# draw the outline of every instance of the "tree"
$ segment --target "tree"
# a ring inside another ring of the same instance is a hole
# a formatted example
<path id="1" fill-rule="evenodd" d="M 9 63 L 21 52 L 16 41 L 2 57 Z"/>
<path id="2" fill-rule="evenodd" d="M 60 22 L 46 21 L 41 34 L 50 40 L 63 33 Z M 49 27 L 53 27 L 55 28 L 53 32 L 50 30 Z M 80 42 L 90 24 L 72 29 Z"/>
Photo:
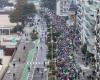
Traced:
<path id="1" fill-rule="evenodd" d="M 56 0 L 41 0 L 41 6 L 46 7 L 52 10 L 56 10 Z"/>
<path id="2" fill-rule="evenodd" d="M 36 13 L 36 9 L 34 4 L 31 3 L 29 4 L 24 5 L 23 9 L 22 10 L 22 16 L 23 20 L 26 20 L 27 18 L 27 16 L 34 16 L 32 15 Z"/>
<path id="3" fill-rule="evenodd" d="M 23 5 L 27 3 L 27 0 L 15 0 L 17 1 L 17 5 L 15 6 Z"/>
<path id="4" fill-rule="evenodd" d="M 32 41 L 36 40 L 37 38 L 38 40 L 38 34 L 34 29 L 32 33 L 30 33 Z"/>
<path id="5" fill-rule="evenodd" d="M 30 15 L 31 16 L 33 13 L 36 13 L 36 8 L 35 7 L 34 4 L 27 4 L 27 3 L 23 3 L 23 4 L 21 4 L 22 2 L 20 3 L 19 2 L 22 1 L 21 0 L 17 3 L 18 5 L 16 6 L 16 9 L 10 14 L 10 20 L 12 23 L 18 23 L 21 22 L 23 26 L 25 26 L 24 22 L 25 23 L 25 21 L 27 17 L 28 16 Z M 26 1 L 26 0 L 25 0 Z M 19 4 L 18 3 L 19 3 Z M 18 6 L 19 5 L 19 6 Z"/>
<path id="6" fill-rule="evenodd" d="M 7 4 L 8 2 L 8 0 L 0 0 L 0 6 L 1 8 Z"/>
<path id="7" fill-rule="evenodd" d="M 22 32 L 23 28 L 24 27 L 20 25 L 16 25 L 11 32 L 14 33 L 16 33 L 18 31 Z"/>
<path id="8" fill-rule="evenodd" d="M 48 43 L 48 50 L 51 51 L 52 49 L 52 43 Z"/>

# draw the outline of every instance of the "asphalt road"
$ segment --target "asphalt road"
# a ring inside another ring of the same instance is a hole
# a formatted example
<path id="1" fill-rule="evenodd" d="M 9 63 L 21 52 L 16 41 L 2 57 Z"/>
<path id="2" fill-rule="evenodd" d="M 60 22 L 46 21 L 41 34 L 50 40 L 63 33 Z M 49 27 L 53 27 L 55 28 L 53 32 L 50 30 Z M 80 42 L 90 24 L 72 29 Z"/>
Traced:
<path id="1" fill-rule="evenodd" d="M 45 44 L 45 39 L 46 35 L 45 32 L 47 32 L 47 29 L 45 21 L 38 15 L 35 16 L 35 21 L 34 21 L 36 25 L 35 24 L 35 29 L 36 29 L 39 35 L 38 36 L 38 37 L 40 40 L 38 47 L 37 54 L 35 58 L 34 60 L 33 58 L 33 63 L 31 67 L 31 70 L 30 71 L 28 80 L 47 80 L 47 72 L 43 71 L 47 69 L 46 68 L 44 65 L 45 60 L 46 61 L 47 47 Z M 37 67 L 38 68 L 40 69 L 38 73 L 37 71 Z M 41 76 L 42 74 L 40 73 L 43 73 L 42 79 Z"/>

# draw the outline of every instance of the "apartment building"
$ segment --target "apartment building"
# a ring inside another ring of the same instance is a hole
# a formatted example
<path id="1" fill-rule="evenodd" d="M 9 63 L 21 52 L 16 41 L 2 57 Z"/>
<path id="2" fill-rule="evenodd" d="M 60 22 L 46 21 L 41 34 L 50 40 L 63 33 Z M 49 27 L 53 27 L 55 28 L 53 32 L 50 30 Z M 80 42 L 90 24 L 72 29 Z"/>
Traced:
<path id="1" fill-rule="evenodd" d="M 73 24 L 73 23 L 71 19 L 70 15 L 74 13 L 72 12 L 70 11 L 74 11 L 75 12 L 76 9 L 78 11 L 74 14 L 76 14 L 76 21 L 73 22 L 76 22 L 76 26 L 79 31 L 80 31 L 81 39 L 82 44 L 86 44 L 84 43 L 88 44 L 88 48 L 89 52 L 93 53 L 94 55 L 96 51 L 96 45 L 95 47 L 96 39 L 95 32 L 95 28 L 98 28 L 99 30 L 99 27 L 96 27 L 97 15 L 97 9 L 100 8 L 100 0 L 57 0 L 57 12 L 56 10 L 57 15 L 62 16 L 67 16 L 69 17 L 68 24 L 69 26 Z M 73 10 L 70 9 L 74 8 L 73 9 Z M 99 17 L 98 19 L 100 19 Z"/>
<path id="2" fill-rule="evenodd" d="M 95 29 L 97 29 L 98 27 L 99 30 L 99 26 L 97 27 L 96 23 L 97 21 L 97 9 L 99 9 L 100 7 L 99 8 L 100 2 L 93 1 L 87 0 L 88 1 L 84 0 L 84 2 L 83 0 L 80 6 L 80 8 L 81 14 L 76 15 L 78 16 L 77 21 L 78 19 L 78 25 L 80 28 L 81 36 L 81 40 L 84 45 L 85 43 L 88 44 L 88 48 L 87 46 L 89 52 L 93 53 L 94 55 L 96 52 L 96 47 L 95 43 L 98 42 L 96 40 Z M 99 22 L 99 17 L 98 20 Z M 96 4 L 98 5 L 95 5 Z"/>

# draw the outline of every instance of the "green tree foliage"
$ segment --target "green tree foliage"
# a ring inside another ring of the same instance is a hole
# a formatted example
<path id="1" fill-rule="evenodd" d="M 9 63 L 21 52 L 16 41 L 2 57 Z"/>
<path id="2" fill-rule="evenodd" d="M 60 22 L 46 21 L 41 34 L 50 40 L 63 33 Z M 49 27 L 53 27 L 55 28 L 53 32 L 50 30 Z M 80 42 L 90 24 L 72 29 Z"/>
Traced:
<path id="1" fill-rule="evenodd" d="M 56 10 L 56 0 L 41 0 L 41 6 L 46 7 L 52 10 Z"/>
<path id="2" fill-rule="evenodd" d="M 34 29 L 33 32 L 30 34 L 31 36 L 32 41 L 36 40 L 37 38 L 38 40 L 38 34 L 37 31 L 36 33 Z"/>
<path id="3" fill-rule="evenodd" d="M 48 60 L 51 60 L 52 58 L 52 53 L 50 52 L 48 52 L 47 57 Z"/>
<path id="4" fill-rule="evenodd" d="M 20 31 L 20 33 L 23 29 L 23 26 L 19 25 L 16 25 L 11 32 L 13 33 L 17 33 L 15 32 Z"/>
<path id="5" fill-rule="evenodd" d="M 8 0 L 0 0 L 0 7 L 1 7 L 5 6 L 8 2 Z"/>
<path id="6" fill-rule="evenodd" d="M 15 11 L 11 13 L 9 17 L 10 18 L 10 22 L 15 23 L 17 23 L 17 25 L 20 21 L 19 17 L 18 17 L 16 12 Z"/>
<path id="7" fill-rule="evenodd" d="M 16 6 L 16 9 L 11 13 L 9 17 L 10 17 L 10 21 L 13 23 L 17 23 L 21 22 L 24 27 L 24 22 L 26 18 L 26 17 L 30 15 L 30 16 L 34 13 L 36 13 L 36 9 L 34 5 L 35 4 L 28 4 L 26 3 L 22 5 L 21 4 L 18 6 Z"/>
<path id="8" fill-rule="evenodd" d="M 52 51 L 48 51 L 48 54 L 46 56 L 48 60 L 53 60 L 51 59 L 57 57 L 57 54 L 56 53 L 52 53 Z"/>
<path id="9" fill-rule="evenodd" d="M 36 13 L 36 9 L 34 4 L 27 4 L 25 5 L 24 5 L 22 13 L 22 15 L 28 16 L 29 15 L 33 15 L 31 14 Z"/>

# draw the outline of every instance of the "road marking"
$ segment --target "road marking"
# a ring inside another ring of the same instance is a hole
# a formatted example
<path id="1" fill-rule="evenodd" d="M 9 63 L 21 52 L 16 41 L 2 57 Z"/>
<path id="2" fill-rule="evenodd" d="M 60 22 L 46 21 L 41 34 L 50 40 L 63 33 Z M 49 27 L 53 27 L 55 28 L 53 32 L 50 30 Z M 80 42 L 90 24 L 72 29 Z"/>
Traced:
<path id="1" fill-rule="evenodd" d="M 44 62 L 33 62 L 33 64 L 40 65 L 44 64 L 42 63 Z"/>

